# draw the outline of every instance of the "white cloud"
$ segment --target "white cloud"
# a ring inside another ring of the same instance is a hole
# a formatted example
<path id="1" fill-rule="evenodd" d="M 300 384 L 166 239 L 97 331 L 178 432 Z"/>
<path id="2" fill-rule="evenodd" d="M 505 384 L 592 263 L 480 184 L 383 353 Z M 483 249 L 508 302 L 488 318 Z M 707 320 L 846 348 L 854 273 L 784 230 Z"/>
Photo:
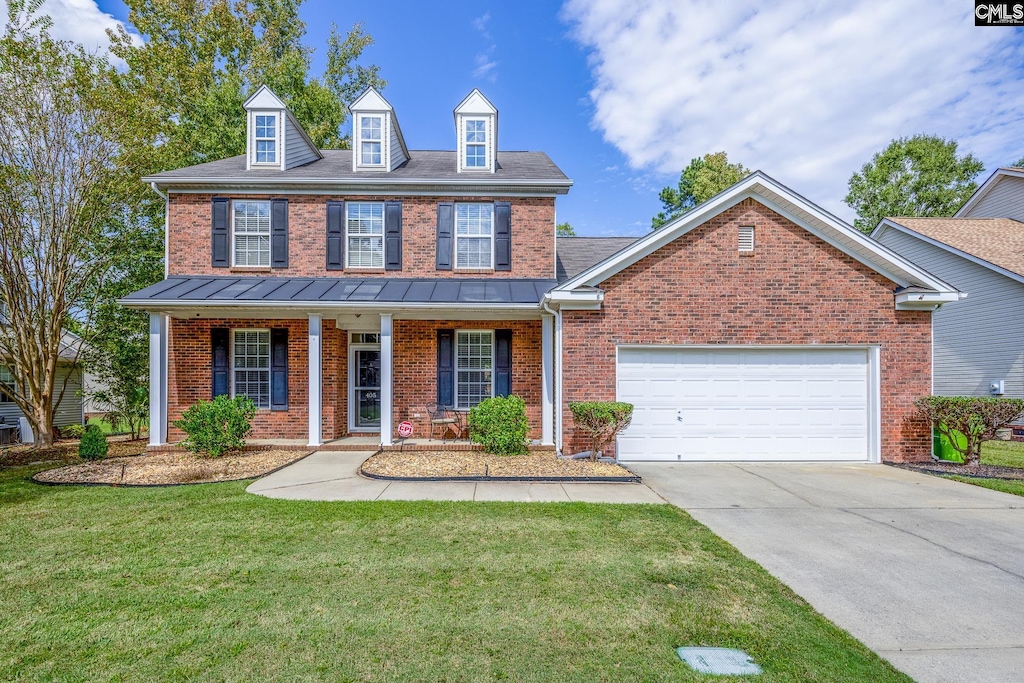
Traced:
<path id="1" fill-rule="evenodd" d="M 724 3 L 705 0 L 569 0 L 562 11 L 575 39 L 589 49 L 594 86 L 590 94 L 594 108 L 593 125 L 625 155 L 633 168 L 675 175 L 694 157 L 721 150 L 750 168 L 759 168 L 848 219 L 852 214 L 842 202 L 849 176 L 893 138 L 925 132 L 953 138 L 992 167 L 1013 162 L 1024 154 L 1024 29 L 974 27 L 972 6 L 962 0 L 803 2 L 765 3 L 754 0 Z"/>
<path id="2" fill-rule="evenodd" d="M 106 29 L 114 29 L 118 26 L 127 25 L 110 15 L 100 10 L 95 0 L 45 0 L 39 12 L 50 16 L 54 23 L 49 33 L 55 38 L 81 43 L 88 51 L 105 51 L 109 46 L 109 40 L 106 34 Z M 7 15 L 7 1 L 0 0 L 0 10 L 5 24 Z"/>
<path id="3" fill-rule="evenodd" d="M 497 46 L 488 28 L 490 17 L 489 12 L 485 12 L 482 16 L 474 19 L 472 25 L 486 43 L 485 49 L 475 55 L 474 60 L 476 66 L 472 72 L 473 78 L 484 79 L 490 82 L 495 82 L 497 78 L 497 70 L 498 62 L 493 58 Z"/>

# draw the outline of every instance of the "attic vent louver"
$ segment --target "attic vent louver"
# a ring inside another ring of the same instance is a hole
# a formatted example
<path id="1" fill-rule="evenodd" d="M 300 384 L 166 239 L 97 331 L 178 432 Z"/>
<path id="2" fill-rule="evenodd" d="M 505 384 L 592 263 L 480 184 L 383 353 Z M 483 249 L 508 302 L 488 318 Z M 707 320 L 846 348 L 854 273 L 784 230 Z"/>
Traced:
<path id="1" fill-rule="evenodd" d="M 742 253 L 750 253 L 754 252 L 754 226 L 739 226 L 738 245 L 738 250 Z"/>

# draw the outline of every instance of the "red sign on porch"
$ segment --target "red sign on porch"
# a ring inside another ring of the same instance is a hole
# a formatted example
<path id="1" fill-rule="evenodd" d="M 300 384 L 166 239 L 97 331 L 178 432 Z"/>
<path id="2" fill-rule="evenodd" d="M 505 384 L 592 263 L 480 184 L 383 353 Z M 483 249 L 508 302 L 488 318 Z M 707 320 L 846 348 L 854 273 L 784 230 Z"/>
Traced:
<path id="1" fill-rule="evenodd" d="M 398 427 L 398 435 L 402 438 L 407 438 L 412 435 L 413 431 L 413 424 L 408 421 L 402 421 Z"/>

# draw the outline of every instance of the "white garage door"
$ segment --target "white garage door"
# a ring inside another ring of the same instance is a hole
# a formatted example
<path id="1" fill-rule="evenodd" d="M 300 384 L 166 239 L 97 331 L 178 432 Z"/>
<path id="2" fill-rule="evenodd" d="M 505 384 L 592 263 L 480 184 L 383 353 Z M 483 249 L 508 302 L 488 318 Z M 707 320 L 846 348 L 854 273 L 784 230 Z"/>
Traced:
<path id="1" fill-rule="evenodd" d="M 868 460 L 869 451 L 869 394 L 868 351 L 864 349 L 792 348 L 687 348 L 650 346 L 618 349 L 617 399 L 635 404 L 632 425 L 618 438 L 618 455 L 623 460 L 717 461 Z"/>

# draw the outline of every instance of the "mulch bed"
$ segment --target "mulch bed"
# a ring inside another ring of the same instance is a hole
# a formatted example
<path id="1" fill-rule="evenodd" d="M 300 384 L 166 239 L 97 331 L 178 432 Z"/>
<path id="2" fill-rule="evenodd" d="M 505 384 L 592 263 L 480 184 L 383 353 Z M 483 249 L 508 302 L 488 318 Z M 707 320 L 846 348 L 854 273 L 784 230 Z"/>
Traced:
<path id="1" fill-rule="evenodd" d="M 83 462 L 38 473 L 32 478 L 38 482 L 54 484 L 94 484 L 140 486 L 151 486 L 219 482 L 253 478 L 265 475 L 306 456 L 310 452 L 270 449 L 239 452 L 217 458 L 203 458 L 187 453 L 154 453 L 125 457 L 115 457 L 93 462 Z"/>
<path id="2" fill-rule="evenodd" d="M 1024 480 L 1024 469 L 992 465 L 965 466 L 954 462 L 942 461 L 936 461 L 927 463 L 901 463 L 894 466 L 929 474 L 942 475 L 953 475 L 993 479 L 1018 480 Z"/>
<path id="3" fill-rule="evenodd" d="M 515 479 L 540 480 L 585 479 L 639 481 L 638 477 L 619 465 L 610 463 L 560 459 L 551 451 L 534 452 L 519 456 L 501 456 L 471 451 L 388 451 L 377 453 L 364 462 L 360 470 L 362 474 L 372 477 L 411 479 Z"/>
<path id="4" fill-rule="evenodd" d="M 0 447 L 0 467 L 14 467 L 42 463 L 77 463 L 81 462 L 78 456 L 79 440 L 57 441 L 51 448 L 42 449 L 29 445 L 22 445 L 10 447 Z M 146 439 L 132 440 L 125 438 L 111 437 L 108 441 L 108 458 L 138 455 L 145 451 L 148 443 Z"/>

